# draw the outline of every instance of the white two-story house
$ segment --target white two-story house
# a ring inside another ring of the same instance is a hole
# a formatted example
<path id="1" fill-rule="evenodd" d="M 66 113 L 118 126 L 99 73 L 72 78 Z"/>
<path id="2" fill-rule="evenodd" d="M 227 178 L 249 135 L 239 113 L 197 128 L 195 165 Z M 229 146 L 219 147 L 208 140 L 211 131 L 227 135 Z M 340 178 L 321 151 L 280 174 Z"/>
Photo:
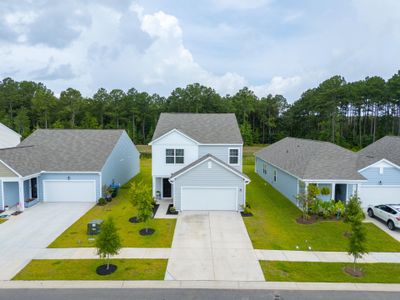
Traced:
<path id="1" fill-rule="evenodd" d="M 246 186 L 250 181 L 248 177 L 242 173 L 242 164 L 243 142 L 235 114 L 202 114 L 180 113 L 161 113 L 151 142 L 152 150 L 152 175 L 153 197 L 160 199 L 172 199 L 174 206 L 178 211 L 195 210 L 216 210 L 241 211 L 245 204 L 246 192 Z"/>

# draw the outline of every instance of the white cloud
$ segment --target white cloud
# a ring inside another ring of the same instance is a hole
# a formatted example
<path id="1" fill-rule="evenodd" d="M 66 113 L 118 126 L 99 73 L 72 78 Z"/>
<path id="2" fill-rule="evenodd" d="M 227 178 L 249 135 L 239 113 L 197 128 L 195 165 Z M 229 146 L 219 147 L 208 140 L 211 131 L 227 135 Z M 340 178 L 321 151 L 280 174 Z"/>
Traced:
<path id="1" fill-rule="evenodd" d="M 272 0 L 212 0 L 215 6 L 220 9 L 224 9 L 245 10 L 249 10 L 258 8 L 266 5 L 272 2 Z"/>

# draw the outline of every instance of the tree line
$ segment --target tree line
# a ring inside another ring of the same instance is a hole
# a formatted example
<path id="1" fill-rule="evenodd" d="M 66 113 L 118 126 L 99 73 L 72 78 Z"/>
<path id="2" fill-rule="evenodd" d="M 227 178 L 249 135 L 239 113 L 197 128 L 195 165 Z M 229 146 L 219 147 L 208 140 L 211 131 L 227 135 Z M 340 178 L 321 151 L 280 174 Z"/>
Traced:
<path id="1" fill-rule="evenodd" d="M 286 136 L 325 140 L 350 148 L 359 149 L 385 135 L 400 135 L 400 71 L 387 80 L 377 76 L 367 78 L 354 82 L 348 82 L 341 76 L 331 77 L 315 87 L 304 92 L 298 100 L 291 104 L 281 95 L 269 95 L 265 97 L 257 97 L 251 89 L 244 87 L 235 94 L 222 96 L 213 89 L 196 83 L 188 85 L 184 88 L 175 88 L 168 97 L 139 91 L 134 88 L 124 91 L 120 89 L 107 90 L 101 87 L 92 97 L 83 97 L 81 92 L 73 88 L 68 88 L 57 96 L 42 83 L 27 81 L 16 81 L 10 78 L 3 79 L 0 83 L 0 122 L 10 127 L 25 137 L 37 128 L 88 128 L 125 129 L 136 144 L 144 144 L 150 141 L 160 113 L 165 112 L 217 113 L 230 112 L 236 114 L 244 140 L 246 145 L 272 143 Z"/>

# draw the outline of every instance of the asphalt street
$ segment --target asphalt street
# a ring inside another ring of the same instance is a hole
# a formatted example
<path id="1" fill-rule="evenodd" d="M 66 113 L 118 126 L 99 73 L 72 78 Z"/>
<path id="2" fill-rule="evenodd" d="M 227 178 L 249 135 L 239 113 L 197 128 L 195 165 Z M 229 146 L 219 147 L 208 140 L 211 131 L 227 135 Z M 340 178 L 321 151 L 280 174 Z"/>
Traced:
<path id="1" fill-rule="evenodd" d="M 288 299 L 305 300 L 323 299 L 326 300 L 344 300 L 348 299 L 355 300 L 369 300 L 382 299 L 387 300 L 396 299 L 400 299 L 400 293 L 378 292 L 357 292 L 335 291 L 292 291 L 286 290 L 282 291 L 260 290 L 221 290 L 199 289 L 1 289 L 0 294 L 0 300 L 102 300 L 110 299 L 113 300 L 127 299 L 144 300 L 149 299 L 172 300 L 182 299 L 197 300 L 203 299 L 212 300 L 248 300 L 252 299 L 275 300 L 284 300 Z"/>

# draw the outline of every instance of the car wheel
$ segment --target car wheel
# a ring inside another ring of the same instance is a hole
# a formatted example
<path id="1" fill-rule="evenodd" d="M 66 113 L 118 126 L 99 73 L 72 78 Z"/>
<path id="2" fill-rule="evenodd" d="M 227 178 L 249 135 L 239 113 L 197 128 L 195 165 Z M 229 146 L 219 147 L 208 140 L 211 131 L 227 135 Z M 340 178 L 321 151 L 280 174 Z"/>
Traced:
<path id="1" fill-rule="evenodd" d="M 368 216 L 372 218 L 374 217 L 374 213 L 372 209 L 368 209 Z"/>
<path id="2" fill-rule="evenodd" d="M 387 223 L 387 225 L 390 230 L 394 230 L 395 226 L 394 228 L 394 224 L 393 221 L 389 220 Z"/>

